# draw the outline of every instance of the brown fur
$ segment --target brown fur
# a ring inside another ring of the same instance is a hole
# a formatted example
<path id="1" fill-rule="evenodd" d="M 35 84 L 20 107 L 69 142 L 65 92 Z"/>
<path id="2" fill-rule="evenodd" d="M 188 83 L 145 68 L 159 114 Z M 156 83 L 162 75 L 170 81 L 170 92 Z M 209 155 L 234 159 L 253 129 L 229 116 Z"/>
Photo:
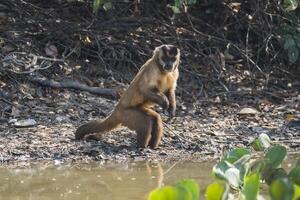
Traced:
<path id="1" fill-rule="evenodd" d="M 170 45 L 163 45 L 156 48 L 152 57 L 143 65 L 138 73 L 131 83 L 129 87 L 122 96 L 119 102 L 114 109 L 111 115 L 110 115 L 102 121 L 96 120 L 83 125 L 78 128 L 75 134 L 76 139 L 81 139 L 87 136 L 88 138 L 99 139 L 101 138 L 101 134 L 114 128 L 120 125 L 125 126 L 132 130 L 136 131 L 137 135 L 137 143 L 139 147 L 146 147 L 157 148 L 161 140 L 163 133 L 163 127 L 160 115 L 151 108 L 158 103 L 163 109 L 168 109 L 170 116 L 173 117 L 175 113 L 176 106 L 175 93 L 177 79 L 179 74 L 178 69 L 180 58 L 180 53 L 176 51 L 175 61 L 173 60 L 174 65 L 173 70 L 164 70 L 163 64 L 169 58 L 164 58 L 164 62 L 161 62 L 164 55 L 170 57 L 170 52 L 165 53 L 164 52 L 171 48 L 176 48 Z M 171 51 L 174 55 L 174 49 Z"/>

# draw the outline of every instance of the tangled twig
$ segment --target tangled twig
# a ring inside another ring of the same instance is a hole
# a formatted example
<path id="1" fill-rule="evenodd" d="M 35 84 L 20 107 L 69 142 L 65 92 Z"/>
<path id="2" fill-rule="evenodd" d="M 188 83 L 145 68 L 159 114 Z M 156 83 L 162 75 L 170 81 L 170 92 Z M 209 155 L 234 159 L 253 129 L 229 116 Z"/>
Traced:
<path id="1" fill-rule="evenodd" d="M 4 69 L 17 74 L 29 74 L 35 71 L 47 69 L 53 65 L 53 62 L 64 62 L 64 59 L 50 58 L 48 57 L 38 56 L 31 53 L 21 52 L 12 52 L 4 57 L 2 60 L 3 65 Z M 38 63 L 39 59 L 42 62 Z M 20 69 L 23 68 L 24 70 Z"/>

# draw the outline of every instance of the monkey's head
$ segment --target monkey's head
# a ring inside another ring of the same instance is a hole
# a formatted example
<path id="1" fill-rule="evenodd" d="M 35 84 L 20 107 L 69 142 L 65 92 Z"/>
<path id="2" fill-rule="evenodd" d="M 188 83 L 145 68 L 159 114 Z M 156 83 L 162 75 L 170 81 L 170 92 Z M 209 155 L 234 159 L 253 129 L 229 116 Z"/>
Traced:
<path id="1" fill-rule="evenodd" d="M 155 56 L 158 63 L 165 72 L 169 72 L 173 71 L 178 67 L 180 60 L 180 50 L 173 45 L 161 45 L 154 50 L 154 56 Z"/>

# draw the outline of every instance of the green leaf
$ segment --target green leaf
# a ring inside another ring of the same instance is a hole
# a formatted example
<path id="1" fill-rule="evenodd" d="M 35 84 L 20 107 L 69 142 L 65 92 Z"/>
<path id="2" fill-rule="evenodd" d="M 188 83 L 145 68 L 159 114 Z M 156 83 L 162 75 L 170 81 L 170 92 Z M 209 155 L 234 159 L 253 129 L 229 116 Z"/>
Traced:
<path id="1" fill-rule="evenodd" d="M 292 11 L 296 9 L 297 9 L 298 5 L 298 0 L 284 0 L 283 3 L 284 7 L 286 11 Z"/>
<path id="2" fill-rule="evenodd" d="M 111 9 L 112 7 L 112 3 L 110 2 L 105 3 L 103 5 L 103 9 L 106 11 Z"/>
<path id="3" fill-rule="evenodd" d="M 268 185 L 269 183 L 269 185 L 275 180 L 281 178 L 287 177 L 287 173 L 286 172 L 283 168 L 274 169 L 270 168 L 272 169 L 269 169 L 269 172 L 265 178 L 265 179 Z"/>
<path id="4" fill-rule="evenodd" d="M 240 175 L 240 170 L 239 170 L 236 168 L 229 168 L 225 173 L 225 177 L 227 181 L 230 185 L 231 187 L 236 189 L 237 187 L 238 189 L 241 184 Z"/>
<path id="5" fill-rule="evenodd" d="M 212 174 L 214 177 L 222 180 L 226 180 L 225 173 L 229 168 L 234 167 L 233 165 L 225 161 L 221 161 L 218 163 L 213 167 Z"/>
<path id="6" fill-rule="evenodd" d="M 261 174 L 267 167 L 269 165 L 270 165 L 266 159 L 261 159 L 263 160 L 257 160 L 254 162 L 253 163 L 251 167 L 251 171 L 254 172 Z"/>
<path id="7" fill-rule="evenodd" d="M 245 176 L 248 172 L 250 166 L 249 161 L 251 157 L 249 154 L 245 154 L 245 155 L 241 157 L 241 158 L 234 162 L 234 166 L 240 171 L 239 176 L 240 174 L 240 181 L 243 182 Z"/>
<path id="8" fill-rule="evenodd" d="M 281 164 L 287 153 L 287 151 L 285 147 L 283 146 L 278 145 L 276 146 L 270 147 L 267 151 L 266 155 L 265 156 L 270 162 L 271 163 L 273 168 L 275 168 L 279 166 Z"/>
<path id="9" fill-rule="evenodd" d="M 162 200 L 160 199 L 167 200 L 198 200 L 199 198 L 199 187 L 197 183 L 193 180 L 185 180 L 178 183 L 174 186 L 166 186 L 162 188 L 153 190 L 149 195 L 148 200 Z"/>
<path id="10" fill-rule="evenodd" d="M 288 176 L 290 179 L 291 180 L 295 183 L 300 186 L 300 165 L 298 165 L 294 167 L 290 172 Z"/>
<path id="11" fill-rule="evenodd" d="M 177 183 L 175 187 L 179 188 L 183 188 L 188 194 L 191 194 L 187 196 L 191 196 L 190 200 L 197 200 L 199 199 L 199 195 L 200 191 L 198 183 L 195 182 L 197 181 L 191 180 L 185 180 L 183 181 L 182 181 L 178 183 Z"/>
<path id="12" fill-rule="evenodd" d="M 258 139 L 260 144 L 262 148 L 262 149 L 266 149 L 270 147 L 271 143 L 271 141 L 270 137 L 266 134 L 263 133 L 259 135 Z"/>
<path id="13" fill-rule="evenodd" d="M 178 7 L 174 6 L 170 6 L 174 14 L 179 14 L 180 13 L 180 9 Z"/>
<path id="14" fill-rule="evenodd" d="M 294 185 L 294 193 L 293 200 L 299 200 L 300 198 L 300 186 L 296 185 L 295 183 Z"/>
<path id="15" fill-rule="evenodd" d="M 174 0 L 175 6 L 176 7 L 179 9 L 180 8 L 182 4 L 182 0 Z"/>
<path id="16" fill-rule="evenodd" d="M 261 172 L 261 176 L 262 180 L 266 180 L 265 181 L 270 177 L 272 173 L 274 168 L 273 169 L 272 165 L 269 160 L 265 160 L 265 164 Z M 268 184 L 270 184 L 269 182 Z"/>
<path id="17" fill-rule="evenodd" d="M 101 0 L 94 0 L 93 3 L 93 11 L 96 12 L 98 11 L 100 7 L 103 3 Z"/>
<path id="18" fill-rule="evenodd" d="M 264 150 L 261 146 L 258 138 L 256 138 L 251 144 L 251 145 L 255 151 L 263 151 Z"/>
<path id="19" fill-rule="evenodd" d="M 167 200 L 174 200 L 172 199 L 176 200 L 177 199 L 179 194 L 178 195 L 178 190 L 175 188 L 171 186 L 166 186 L 160 189 L 156 189 L 150 193 L 149 198 L 148 196 L 148 200 L 158 200 L 162 199 Z"/>
<path id="20" fill-rule="evenodd" d="M 272 200 L 290 200 L 293 198 L 294 194 L 294 186 L 292 182 L 287 178 L 281 178 L 272 182 L 272 183 L 269 189 L 270 195 Z"/>
<path id="21" fill-rule="evenodd" d="M 245 197 L 245 200 L 256 200 L 259 191 L 260 179 L 260 175 L 256 173 L 251 173 L 246 176 L 245 175 L 244 182 L 244 186 L 243 191 L 242 191 Z"/>
<path id="22" fill-rule="evenodd" d="M 296 43 L 294 39 L 290 36 L 291 37 L 287 37 L 285 40 L 284 45 L 284 49 L 287 50 L 291 48 L 296 46 Z"/>
<path id="23" fill-rule="evenodd" d="M 217 182 L 215 182 L 211 184 L 206 188 L 205 196 L 206 200 L 222 200 L 223 194 L 225 190 L 223 185 Z"/>
<path id="24" fill-rule="evenodd" d="M 224 155 L 223 160 L 224 160 L 230 163 L 233 163 L 238 160 L 245 155 L 249 154 L 250 153 L 249 150 L 248 150 L 244 148 L 236 148 L 234 149 L 233 149 L 228 152 Z"/>
<path id="25" fill-rule="evenodd" d="M 253 144 L 251 144 L 254 149 L 254 150 L 258 151 L 262 151 L 266 149 L 271 146 L 271 141 L 270 137 L 266 134 L 262 133 L 264 134 L 260 134 L 252 143 Z"/>
<path id="26" fill-rule="evenodd" d="M 174 200 L 195 200 L 192 198 L 192 194 L 189 192 L 187 188 L 179 186 L 180 187 L 175 187 L 174 186 L 175 190 L 179 191 L 177 193 L 176 199 Z"/>
<path id="27" fill-rule="evenodd" d="M 247 167 L 245 166 L 245 162 L 249 160 L 250 156 L 246 154 L 238 160 L 236 161 L 234 165 L 230 163 L 225 160 L 223 160 L 218 163 L 213 167 L 213 171 L 212 172 L 213 176 L 219 179 L 224 180 L 229 183 L 231 187 L 235 188 L 239 187 L 243 179 L 244 175 L 247 171 Z"/>
<path id="28" fill-rule="evenodd" d="M 292 47 L 288 49 L 288 54 L 289 62 L 292 64 L 296 62 L 298 60 L 299 56 L 299 49 L 295 46 Z"/>

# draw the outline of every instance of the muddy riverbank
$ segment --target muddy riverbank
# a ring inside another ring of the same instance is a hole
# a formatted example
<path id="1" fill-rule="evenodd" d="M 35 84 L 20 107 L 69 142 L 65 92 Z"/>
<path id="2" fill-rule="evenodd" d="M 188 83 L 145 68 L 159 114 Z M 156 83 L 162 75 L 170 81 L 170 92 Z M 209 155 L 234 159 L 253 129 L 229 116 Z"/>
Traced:
<path id="1" fill-rule="evenodd" d="M 177 116 L 169 122 L 165 122 L 165 134 L 159 149 L 155 150 L 149 149 L 136 149 L 136 138 L 135 133 L 125 128 L 118 129 L 106 134 L 102 141 L 74 141 L 74 131 L 80 124 L 98 117 L 102 118 L 110 112 L 116 102 L 92 95 L 88 93 L 64 90 L 51 90 L 48 97 L 31 98 L 26 97 L 20 102 L 14 104 L 10 117 L 1 119 L 0 132 L 0 162 L 7 163 L 15 161 L 51 160 L 58 161 L 101 160 L 190 160 L 199 160 L 216 159 L 227 149 L 238 146 L 249 146 L 251 141 L 260 133 L 267 133 L 274 142 L 285 144 L 292 153 L 300 150 L 300 128 L 298 119 L 300 115 L 298 107 L 300 97 L 296 95 L 285 99 L 280 103 L 274 104 L 264 98 L 252 100 L 251 95 L 245 95 L 241 105 L 228 100 L 223 102 L 218 99 L 205 99 L 197 104 L 187 105 L 179 100 Z M 21 127 L 23 122 L 29 119 L 34 122 L 30 127 Z"/>

